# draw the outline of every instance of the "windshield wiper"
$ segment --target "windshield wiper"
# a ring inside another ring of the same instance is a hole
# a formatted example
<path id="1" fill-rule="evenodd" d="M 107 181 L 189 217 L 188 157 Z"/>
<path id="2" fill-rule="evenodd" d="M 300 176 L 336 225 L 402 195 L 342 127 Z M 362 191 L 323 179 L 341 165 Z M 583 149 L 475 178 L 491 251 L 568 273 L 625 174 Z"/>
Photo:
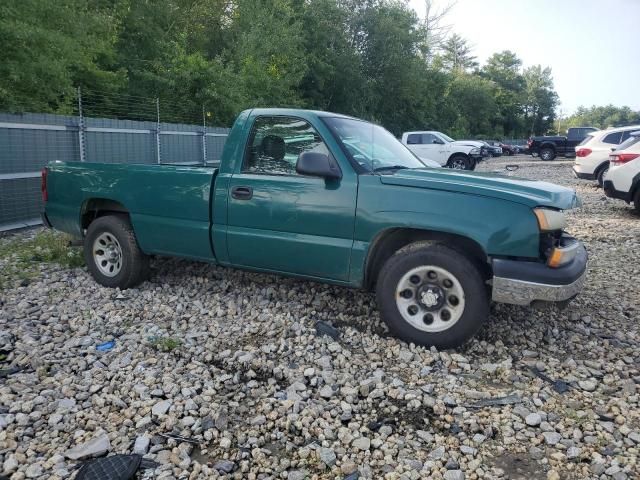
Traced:
<path id="1" fill-rule="evenodd" d="M 373 172 L 394 171 L 404 169 L 408 169 L 409 167 L 401 165 L 390 165 L 388 166 L 384 166 L 373 169 Z"/>

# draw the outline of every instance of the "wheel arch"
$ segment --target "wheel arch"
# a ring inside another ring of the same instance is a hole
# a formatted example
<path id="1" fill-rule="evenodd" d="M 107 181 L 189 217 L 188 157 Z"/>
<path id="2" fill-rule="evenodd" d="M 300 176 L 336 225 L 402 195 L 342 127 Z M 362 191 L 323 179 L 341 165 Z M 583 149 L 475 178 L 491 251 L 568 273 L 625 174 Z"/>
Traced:
<path id="1" fill-rule="evenodd" d="M 557 146 L 552 142 L 542 142 L 538 148 L 539 151 L 546 148 L 550 148 L 551 149 L 555 152 L 557 151 Z"/>
<path id="2" fill-rule="evenodd" d="M 82 204 L 80 216 L 80 223 L 81 231 L 84 232 L 95 219 L 110 214 L 116 214 L 123 215 L 129 218 L 130 213 L 126 206 L 120 202 L 112 199 L 96 197 L 87 199 Z"/>
<path id="3" fill-rule="evenodd" d="M 365 262 L 363 287 L 368 290 L 372 290 L 375 286 L 380 269 L 389 258 L 400 250 L 414 243 L 431 241 L 441 243 L 457 251 L 471 260 L 478 268 L 482 276 L 486 279 L 490 279 L 492 274 L 487 254 L 482 246 L 474 240 L 466 236 L 453 233 L 430 230 L 401 227 L 392 227 L 379 232 L 371 243 Z"/>

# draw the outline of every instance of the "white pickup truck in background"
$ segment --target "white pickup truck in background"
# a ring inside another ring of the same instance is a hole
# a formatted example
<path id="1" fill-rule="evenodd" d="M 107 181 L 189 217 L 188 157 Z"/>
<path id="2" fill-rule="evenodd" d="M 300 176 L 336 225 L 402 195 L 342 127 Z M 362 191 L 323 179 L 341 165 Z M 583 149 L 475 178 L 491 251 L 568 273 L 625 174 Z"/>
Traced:
<path id="1" fill-rule="evenodd" d="M 428 159 L 434 161 L 443 166 L 456 169 L 473 170 L 478 162 L 482 159 L 481 149 L 482 143 L 473 141 L 455 141 L 443 133 L 435 131 L 414 131 L 402 133 L 401 142 L 421 159 Z"/>

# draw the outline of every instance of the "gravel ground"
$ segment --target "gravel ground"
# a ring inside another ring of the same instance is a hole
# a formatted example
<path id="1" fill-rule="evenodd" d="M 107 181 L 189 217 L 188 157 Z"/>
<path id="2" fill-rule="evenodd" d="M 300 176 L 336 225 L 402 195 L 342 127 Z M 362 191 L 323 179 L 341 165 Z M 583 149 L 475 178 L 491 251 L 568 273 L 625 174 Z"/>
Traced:
<path id="1" fill-rule="evenodd" d="M 569 231 L 586 243 L 590 256 L 590 277 L 584 292 L 564 310 L 540 310 L 500 305 L 493 307 L 491 320 L 474 340 L 458 351 L 441 352 L 405 344 L 389 336 L 377 313 L 373 295 L 308 282 L 222 269 L 199 263 L 166 259 L 155 260 L 151 279 L 139 288 L 121 292 L 97 286 L 84 268 L 71 269 L 48 263 L 36 264 L 37 274 L 29 280 L 14 281 L 0 293 L 0 369 L 0 469 L 11 479 L 36 478 L 67 479 L 90 454 L 142 452 L 160 465 L 141 474 L 141 478 L 331 479 L 335 478 L 436 479 L 516 478 L 529 479 L 639 478 L 640 472 L 639 344 L 639 262 L 640 219 L 622 202 L 607 199 L 592 184 L 572 178 L 569 161 L 543 163 L 527 156 L 486 161 L 478 170 L 503 170 L 506 163 L 520 163 L 519 176 L 548 180 L 577 189 L 585 205 L 569 216 Z M 330 322 L 340 334 L 338 339 L 316 333 L 316 321 Z M 39 233 L 38 229 L 19 233 L 0 241 L 24 241 Z M 15 258 L 0 258 L 0 269 L 7 272 Z M 112 339 L 116 346 L 104 352 L 95 348 Z"/>

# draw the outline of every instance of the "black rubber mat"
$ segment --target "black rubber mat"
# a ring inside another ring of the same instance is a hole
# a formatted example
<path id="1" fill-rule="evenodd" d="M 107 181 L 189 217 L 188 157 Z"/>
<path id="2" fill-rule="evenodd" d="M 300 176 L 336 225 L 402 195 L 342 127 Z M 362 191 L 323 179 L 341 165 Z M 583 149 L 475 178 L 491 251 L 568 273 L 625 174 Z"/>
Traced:
<path id="1" fill-rule="evenodd" d="M 142 459 L 142 455 L 115 455 L 96 459 L 84 464 L 79 471 L 74 480 L 129 480 L 134 478 L 136 473 L 140 466 Z"/>

